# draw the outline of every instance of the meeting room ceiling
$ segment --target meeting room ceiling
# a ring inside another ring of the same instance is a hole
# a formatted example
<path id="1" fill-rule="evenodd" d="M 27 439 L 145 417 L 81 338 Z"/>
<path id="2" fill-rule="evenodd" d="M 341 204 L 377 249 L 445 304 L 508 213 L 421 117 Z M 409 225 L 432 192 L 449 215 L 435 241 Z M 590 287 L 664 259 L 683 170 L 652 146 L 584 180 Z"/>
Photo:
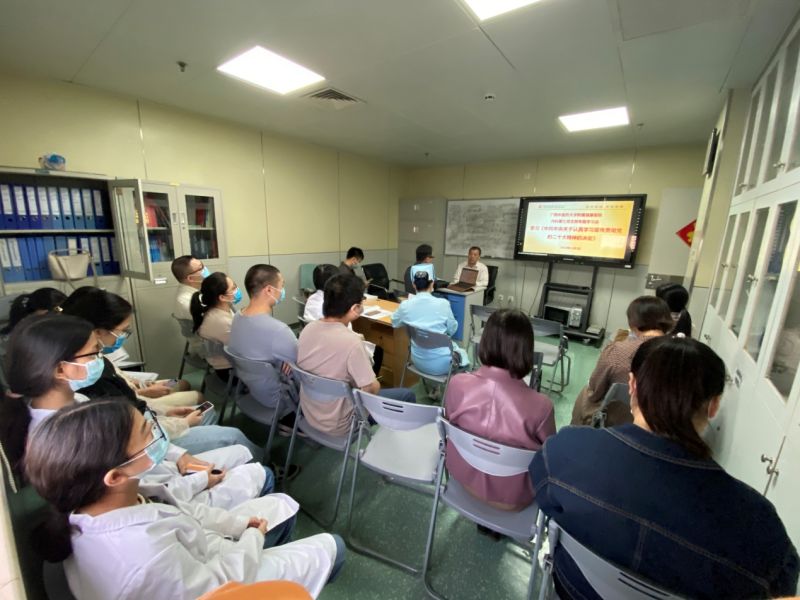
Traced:
<path id="1" fill-rule="evenodd" d="M 728 89 L 753 85 L 799 9 L 800 0 L 546 0 L 481 23 L 457 0 L 0 0 L 0 69 L 97 88 L 162 103 L 406 165 L 435 165 L 701 141 L 708 138 Z M 258 43 L 325 76 L 326 82 L 282 97 L 230 78 L 216 71 L 218 65 Z M 628 105 L 631 126 L 583 133 L 566 134 L 557 121 L 557 115 Z M 305 94 L 330 86 L 359 100 L 341 109 L 333 102 L 308 99 Z M 183 73 L 176 61 L 187 62 Z"/>

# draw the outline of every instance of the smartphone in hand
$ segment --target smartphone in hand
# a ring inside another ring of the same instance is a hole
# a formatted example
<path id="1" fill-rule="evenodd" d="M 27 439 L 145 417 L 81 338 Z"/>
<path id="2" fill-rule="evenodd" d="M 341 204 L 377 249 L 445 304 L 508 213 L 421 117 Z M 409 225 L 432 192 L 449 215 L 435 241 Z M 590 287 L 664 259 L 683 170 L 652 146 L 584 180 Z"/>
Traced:
<path id="1" fill-rule="evenodd" d="M 200 410 L 200 414 L 204 414 L 215 407 L 211 401 L 206 401 L 199 405 L 198 405 L 196 410 Z"/>

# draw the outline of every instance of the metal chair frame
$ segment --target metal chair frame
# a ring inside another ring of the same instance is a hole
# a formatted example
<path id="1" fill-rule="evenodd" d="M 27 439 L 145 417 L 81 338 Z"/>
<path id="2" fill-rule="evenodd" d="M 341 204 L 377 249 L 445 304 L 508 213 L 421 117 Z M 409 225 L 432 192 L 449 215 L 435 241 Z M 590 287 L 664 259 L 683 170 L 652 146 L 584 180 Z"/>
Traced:
<path id="1" fill-rule="evenodd" d="M 531 322 L 534 332 L 534 340 L 539 337 L 557 336 L 559 341 L 552 362 L 547 362 L 545 355 L 551 353 L 547 352 L 543 352 L 543 364 L 553 368 L 549 384 L 546 389 L 551 392 L 561 394 L 570 383 L 571 371 L 571 358 L 568 354 L 569 341 L 563 330 L 563 325 L 560 323 L 536 317 L 531 317 Z M 555 390 L 555 375 L 560 366 L 560 382 Z M 542 351 L 542 346 L 554 346 L 551 344 L 542 344 L 538 346 L 539 351 Z M 567 366 L 565 374 L 565 361 Z"/>
<path id="2" fill-rule="evenodd" d="M 630 401 L 629 388 L 627 383 L 613 383 L 610 387 L 598 408 L 592 416 L 591 426 L 595 428 L 605 428 L 608 415 L 608 406 L 613 403 L 618 402 L 625 404 L 630 409 Z"/>
<path id="3" fill-rule="evenodd" d="M 408 334 L 409 342 L 407 359 L 403 369 L 400 382 L 402 388 L 407 370 L 409 370 L 418 375 L 421 379 L 430 381 L 443 386 L 442 397 L 455 369 L 456 372 L 466 370 L 461 367 L 455 367 L 453 354 L 452 341 L 450 337 L 445 334 L 433 332 L 406 324 L 405 326 Z M 412 357 L 411 348 L 412 342 L 421 348 L 426 349 L 448 348 L 451 353 L 451 359 L 448 371 L 446 375 L 432 375 L 423 371 L 414 365 Z"/>
<path id="4" fill-rule="evenodd" d="M 184 372 L 186 363 L 193 367 L 204 372 L 200 390 L 201 393 L 205 391 L 205 378 L 212 369 L 203 356 L 191 353 L 189 350 L 191 342 L 197 336 L 193 329 L 194 325 L 192 321 L 180 318 L 173 314 L 171 315 L 177 322 L 181 330 L 181 334 L 186 340 L 183 351 L 177 379 L 182 379 Z"/>

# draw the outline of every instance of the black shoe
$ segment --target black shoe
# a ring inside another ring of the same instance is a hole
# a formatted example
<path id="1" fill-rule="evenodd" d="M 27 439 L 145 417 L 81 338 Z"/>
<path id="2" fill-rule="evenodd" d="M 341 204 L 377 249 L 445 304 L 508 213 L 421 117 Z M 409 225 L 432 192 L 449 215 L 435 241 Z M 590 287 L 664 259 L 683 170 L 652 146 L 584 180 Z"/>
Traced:
<path id="1" fill-rule="evenodd" d="M 290 481 L 296 478 L 301 469 L 299 465 L 293 464 L 289 464 L 288 472 L 284 472 L 284 467 L 273 462 L 270 467 L 275 475 L 276 482 L 283 480 Z"/>
<path id="2" fill-rule="evenodd" d="M 479 533 L 488 537 L 496 541 L 500 541 L 504 537 L 502 534 L 491 529 L 478 524 L 477 529 Z"/>

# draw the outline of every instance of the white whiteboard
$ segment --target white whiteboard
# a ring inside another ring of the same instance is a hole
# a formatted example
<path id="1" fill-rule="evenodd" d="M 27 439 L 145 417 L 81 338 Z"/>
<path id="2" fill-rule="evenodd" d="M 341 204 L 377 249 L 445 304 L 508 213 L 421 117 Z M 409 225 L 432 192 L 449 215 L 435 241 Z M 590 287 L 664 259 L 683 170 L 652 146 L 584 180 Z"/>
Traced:
<path id="1" fill-rule="evenodd" d="M 445 239 L 445 254 L 466 256 L 469 246 L 481 246 L 483 257 L 513 259 L 520 198 L 502 198 L 495 199 L 461 200 L 448 200 Z"/>

